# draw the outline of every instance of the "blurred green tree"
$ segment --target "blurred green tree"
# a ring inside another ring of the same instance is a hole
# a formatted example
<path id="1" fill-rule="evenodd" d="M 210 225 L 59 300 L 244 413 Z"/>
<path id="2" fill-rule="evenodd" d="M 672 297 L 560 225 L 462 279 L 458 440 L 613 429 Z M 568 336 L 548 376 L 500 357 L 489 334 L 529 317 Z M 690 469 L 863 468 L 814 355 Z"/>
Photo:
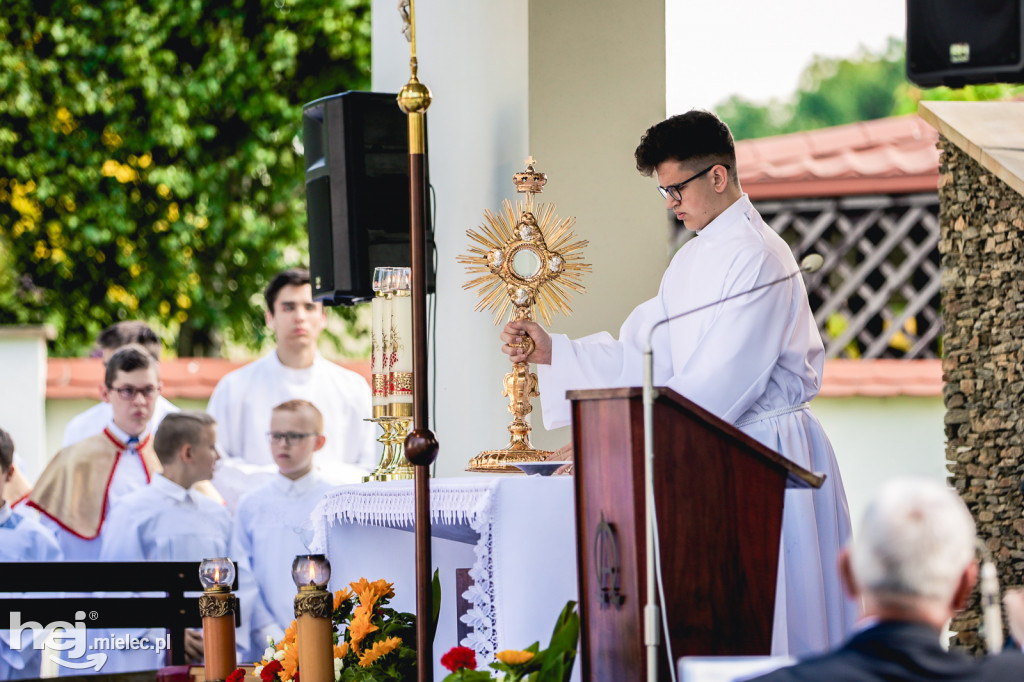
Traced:
<path id="1" fill-rule="evenodd" d="M 368 89 L 370 58 L 370 0 L 267 0 L 4 0 L 0 21 L 0 323 L 51 323 L 57 328 L 56 354 L 77 354 L 89 347 L 99 329 L 119 319 L 143 319 L 158 327 L 180 356 L 217 354 L 224 342 L 258 348 L 266 335 L 260 299 L 267 280 L 280 269 L 306 262 L 305 203 L 301 140 L 301 106 L 306 102 L 344 90 Z"/>
<path id="2" fill-rule="evenodd" d="M 918 103 L 923 100 L 984 100 L 1001 99 L 1019 94 L 1024 88 L 1006 84 L 969 86 L 954 90 L 947 88 L 921 89 L 908 81 L 905 74 L 905 47 L 902 40 L 891 37 L 882 51 L 874 52 L 863 48 L 851 58 L 836 58 L 815 56 L 800 76 L 798 90 L 789 98 L 760 104 L 735 94 L 716 107 L 717 113 L 728 122 L 736 139 L 748 139 L 815 129 L 896 115 L 916 112 Z"/>

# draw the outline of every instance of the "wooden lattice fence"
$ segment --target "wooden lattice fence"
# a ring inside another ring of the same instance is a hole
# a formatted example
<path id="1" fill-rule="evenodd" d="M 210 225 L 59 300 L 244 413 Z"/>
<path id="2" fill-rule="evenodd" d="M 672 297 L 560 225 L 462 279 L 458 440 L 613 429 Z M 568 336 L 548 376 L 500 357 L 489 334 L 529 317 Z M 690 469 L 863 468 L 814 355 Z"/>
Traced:
<path id="1" fill-rule="evenodd" d="M 805 276 L 811 305 L 825 344 L 827 358 L 932 358 L 941 357 L 941 334 L 938 199 L 937 192 L 906 195 L 857 196 L 838 198 L 779 200 L 754 202 L 762 217 L 790 244 L 798 261 L 811 252 L 820 254 L 826 262 L 819 272 Z M 677 233 L 679 245 L 692 235 L 680 226 Z"/>

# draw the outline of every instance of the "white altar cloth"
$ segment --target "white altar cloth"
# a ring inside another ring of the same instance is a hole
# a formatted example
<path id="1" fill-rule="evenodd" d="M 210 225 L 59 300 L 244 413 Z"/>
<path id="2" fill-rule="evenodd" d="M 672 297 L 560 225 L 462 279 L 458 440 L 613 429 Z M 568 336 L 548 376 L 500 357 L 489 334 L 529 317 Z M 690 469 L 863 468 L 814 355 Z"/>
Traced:
<path id="1" fill-rule="evenodd" d="M 494 660 L 494 653 L 506 649 L 522 649 L 538 640 L 545 648 L 558 615 L 568 600 L 578 601 L 572 478 L 568 477 L 506 476 L 431 479 L 432 559 L 441 576 L 442 601 L 434 647 L 435 672 L 439 680 L 446 672 L 439 664 L 440 656 L 458 643 L 455 569 L 468 567 L 472 584 L 462 595 L 472 606 L 462 618 L 470 632 L 460 643 L 476 650 L 481 667 Z M 339 589 L 363 576 L 372 581 L 381 577 L 394 583 L 395 597 L 390 604 L 398 610 L 415 612 L 414 494 L 411 481 L 344 486 L 325 496 L 313 512 L 314 534 L 310 551 L 327 554 L 332 566 L 331 590 Z"/>

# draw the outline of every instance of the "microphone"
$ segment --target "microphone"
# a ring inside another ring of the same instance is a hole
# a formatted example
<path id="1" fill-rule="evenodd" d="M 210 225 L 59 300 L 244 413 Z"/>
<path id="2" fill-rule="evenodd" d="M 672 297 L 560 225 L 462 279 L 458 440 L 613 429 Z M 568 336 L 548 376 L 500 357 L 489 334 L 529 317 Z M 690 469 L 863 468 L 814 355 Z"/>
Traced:
<path id="1" fill-rule="evenodd" d="M 979 539 L 977 545 L 982 555 L 979 586 L 983 620 L 982 626 L 987 653 L 991 655 L 997 654 L 1002 651 L 1004 642 L 1002 616 L 999 597 L 1000 590 L 997 572 L 990 553 L 984 543 Z"/>
<path id="2" fill-rule="evenodd" d="M 647 652 L 647 662 L 648 680 L 657 680 L 659 635 L 658 622 L 662 620 L 662 628 L 668 633 L 664 610 L 659 610 L 657 598 L 659 592 L 663 603 L 664 593 L 660 571 L 660 550 L 657 546 L 658 539 L 653 492 L 653 403 L 654 399 L 653 378 L 653 336 L 656 329 L 670 322 L 789 280 L 804 272 L 809 273 L 817 272 L 824 265 L 824 258 L 818 254 L 809 254 L 801 260 L 798 270 L 776 279 L 657 321 L 650 329 L 644 354 L 643 412 L 644 416 L 646 536 L 647 600 L 644 609 L 644 639 Z M 673 661 L 670 639 L 666 635 L 666 644 L 669 661 Z M 675 664 L 670 664 L 671 677 L 675 680 Z"/>

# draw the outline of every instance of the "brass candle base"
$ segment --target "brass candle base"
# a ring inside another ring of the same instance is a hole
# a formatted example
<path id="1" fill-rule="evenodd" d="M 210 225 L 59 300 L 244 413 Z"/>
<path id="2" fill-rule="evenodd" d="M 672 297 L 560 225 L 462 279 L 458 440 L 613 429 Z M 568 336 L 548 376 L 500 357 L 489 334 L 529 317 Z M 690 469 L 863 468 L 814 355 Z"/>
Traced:
<path id="1" fill-rule="evenodd" d="M 415 476 L 413 466 L 404 455 L 404 443 L 412 422 L 412 417 L 404 417 L 381 416 L 368 420 L 380 425 L 384 433 L 376 440 L 384 445 L 384 449 L 380 463 L 374 472 L 363 478 L 363 482 L 373 482 L 403 480 L 412 480 Z"/>

